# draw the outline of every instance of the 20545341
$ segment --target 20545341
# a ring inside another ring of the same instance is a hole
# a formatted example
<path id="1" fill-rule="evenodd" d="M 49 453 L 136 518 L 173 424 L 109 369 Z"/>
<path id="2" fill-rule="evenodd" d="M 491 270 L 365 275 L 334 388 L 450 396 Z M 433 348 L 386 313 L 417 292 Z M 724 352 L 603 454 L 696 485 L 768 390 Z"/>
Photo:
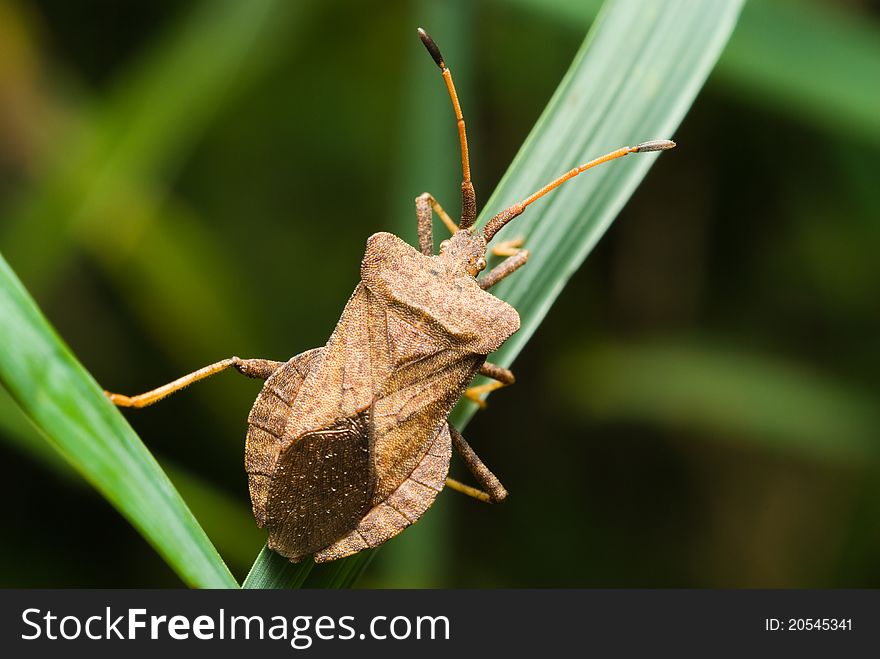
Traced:
<path id="1" fill-rule="evenodd" d="M 765 631 L 852 631 L 853 625 L 851 618 L 765 618 Z"/>

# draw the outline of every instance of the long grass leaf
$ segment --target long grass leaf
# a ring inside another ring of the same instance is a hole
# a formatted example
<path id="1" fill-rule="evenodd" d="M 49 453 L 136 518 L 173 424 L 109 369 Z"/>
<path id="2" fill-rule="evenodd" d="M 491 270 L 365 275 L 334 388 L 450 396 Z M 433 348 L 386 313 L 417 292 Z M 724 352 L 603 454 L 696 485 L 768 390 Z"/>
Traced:
<path id="1" fill-rule="evenodd" d="M 734 27 L 742 3 L 736 0 L 631 2 L 626 0 L 607 3 L 570 69 L 485 208 L 477 224 L 484 224 L 494 213 L 518 201 L 573 166 L 616 148 L 653 138 L 671 138 L 712 69 Z M 533 334 L 572 274 L 576 271 L 619 212 L 658 156 L 654 154 L 637 154 L 591 170 L 536 203 L 499 233 L 499 240 L 522 236 L 533 253 L 527 265 L 492 291 L 518 309 L 523 325 L 492 358 L 493 362 L 508 366 Z M 472 404 L 460 406 L 453 420 L 462 426 L 476 409 Z"/>
<path id="2" fill-rule="evenodd" d="M 249 573 L 241 586 L 247 589 L 275 589 L 298 588 L 302 586 L 314 566 L 310 558 L 298 564 L 294 564 L 284 557 L 264 546 L 258 555 Z"/>
<path id="3" fill-rule="evenodd" d="M 236 568 L 247 568 L 252 564 L 254 548 L 259 546 L 263 534 L 254 524 L 250 508 L 244 501 L 234 498 L 189 470 L 159 455 L 155 455 L 158 461 L 228 564 Z M 88 483 L 81 478 L 73 467 L 48 443 L 4 389 L 0 388 L 0 439 L 19 453 L 37 463 L 55 478 L 66 479 L 73 486 L 87 487 Z"/>
<path id="4" fill-rule="evenodd" d="M 778 109 L 830 133 L 866 138 L 875 144 L 880 143 L 880 85 L 876 84 L 880 59 L 880 35 L 876 26 L 854 11 L 848 11 L 831 3 L 785 0 L 760 0 L 748 3 L 714 74 L 722 87 L 756 105 Z M 560 24 L 577 30 L 594 19 L 600 3 L 593 0 L 506 0 L 511 4 L 519 5 L 542 15 L 558 19 Z"/>
<path id="5" fill-rule="evenodd" d="M 287 3 L 276 0 L 208 0 L 189 7 L 130 62 L 121 66 L 117 80 L 100 100 L 75 109 L 68 121 L 74 127 L 62 143 L 54 144 L 51 162 L 37 183 L 12 205 L 0 228 L 0 242 L 14 268 L 36 300 L 45 300 L 79 251 L 91 257 L 124 303 L 130 306 L 163 351 L 188 362 L 215 358 L 236 346 L 244 346 L 255 331 L 242 320 L 259 312 L 225 264 L 234 262 L 234 253 L 182 201 L 169 199 L 171 179 L 216 120 L 233 107 L 290 47 L 301 17 L 312 5 Z M 228 314 L 229 299 L 237 300 L 238 314 Z M 176 323 L 165 321 L 174 314 Z"/>
<path id="6" fill-rule="evenodd" d="M 168 478 L 122 416 L 108 401 L 97 384 L 56 334 L 4 259 L 0 256 L 0 381 L 25 413 L 60 453 L 132 523 L 188 585 L 202 587 L 236 587 L 236 581 Z"/>

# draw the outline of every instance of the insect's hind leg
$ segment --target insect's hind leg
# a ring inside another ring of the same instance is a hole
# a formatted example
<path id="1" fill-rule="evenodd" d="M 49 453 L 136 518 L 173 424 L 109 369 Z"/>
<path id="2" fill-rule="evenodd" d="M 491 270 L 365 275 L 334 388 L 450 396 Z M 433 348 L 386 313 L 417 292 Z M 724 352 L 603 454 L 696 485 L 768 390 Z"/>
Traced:
<path id="1" fill-rule="evenodd" d="M 188 386 L 193 383 L 232 367 L 248 377 L 262 379 L 266 379 L 284 363 L 265 359 L 241 359 L 237 357 L 233 357 L 209 365 L 160 387 L 138 395 L 130 396 L 104 391 L 105 395 L 117 406 L 140 408 L 156 403 L 171 394 Z"/>
<path id="2" fill-rule="evenodd" d="M 486 402 L 482 397 L 500 388 L 514 384 L 516 379 L 513 373 L 508 369 L 489 362 L 485 362 L 478 371 L 479 374 L 490 378 L 494 381 L 479 385 L 470 387 L 465 391 L 464 396 L 476 404 L 483 410 L 486 406 Z"/>
<path id="3" fill-rule="evenodd" d="M 516 239 L 502 242 L 492 248 L 492 253 L 497 256 L 507 256 L 504 260 L 493 268 L 487 273 L 478 279 L 478 284 L 483 290 L 487 290 L 517 270 L 525 264 L 529 257 L 529 251 L 521 248 L 523 241 L 522 239 Z"/>
<path id="4" fill-rule="evenodd" d="M 450 424 L 449 428 L 453 446 L 464 460 L 472 474 L 476 479 L 483 490 L 472 487 L 450 478 L 446 478 L 446 485 L 450 488 L 487 503 L 499 503 L 506 499 L 508 493 L 497 477 L 489 470 L 466 441 L 458 430 Z"/>
<path id="5" fill-rule="evenodd" d="M 459 229 L 436 200 L 430 193 L 425 192 L 415 199 L 417 219 L 418 223 L 418 235 L 420 251 L 427 256 L 433 256 L 433 251 L 432 208 L 437 214 L 453 235 Z"/>

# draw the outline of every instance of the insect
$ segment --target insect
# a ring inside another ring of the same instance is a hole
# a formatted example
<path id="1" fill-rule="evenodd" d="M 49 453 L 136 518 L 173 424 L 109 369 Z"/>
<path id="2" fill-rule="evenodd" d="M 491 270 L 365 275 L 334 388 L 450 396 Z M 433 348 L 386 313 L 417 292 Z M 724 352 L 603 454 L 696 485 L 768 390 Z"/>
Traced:
<path id="1" fill-rule="evenodd" d="M 145 407 L 192 383 L 232 367 L 247 376 L 266 380 L 248 418 L 245 462 L 254 516 L 259 526 L 268 529 L 269 547 L 296 563 L 311 554 L 317 563 L 336 559 L 382 544 L 419 519 L 445 485 L 485 502 L 501 502 L 508 492 L 446 418 L 462 394 L 480 404 L 485 394 L 515 381 L 512 371 L 486 361 L 521 325 L 516 310 L 487 290 L 525 264 L 529 255 L 519 240 L 499 243 L 491 252 L 506 258 L 485 274 L 487 246 L 500 229 L 551 190 L 589 168 L 631 153 L 665 150 L 676 146 L 669 140 L 656 140 L 618 149 L 571 170 L 520 202 L 496 214 L 481 231 L 475 230 L 476 200 L 472 182 L 465 124 L 451 74 L 433 40 L 421 28 L 418 35 L 442 73 L 457 123 L 463 176 L 460 221 L 456 225 L 428 192 L 415 198 L 419 251 L 390 233 L 376 233 L 368 239 L 359 281 L 326 345 L 302 353 L 285 362 L 232 357 L 203 368 L 146 393 L 132 397 L 106 392 L 116 406 Z M 480 488 L 447 478 L 452 448 L 461 455 Z M 452 234 L 433 254 L 432 215 L 436 213 Z M 492 379 L 487 385 L 468 387 L 478 373 Z"/>

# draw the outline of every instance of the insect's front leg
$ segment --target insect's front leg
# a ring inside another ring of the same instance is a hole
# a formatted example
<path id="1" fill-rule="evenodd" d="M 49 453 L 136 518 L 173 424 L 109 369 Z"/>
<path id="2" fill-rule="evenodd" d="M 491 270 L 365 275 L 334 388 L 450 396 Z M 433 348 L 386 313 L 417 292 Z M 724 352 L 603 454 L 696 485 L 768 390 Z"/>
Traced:
<path id="1" fill-rule="evenodd" d="M 105 395 L 117 406 L 141 408 L 157 402 L 169 395 L 188 386 L 193 383 L 232 367 L 248 377 L 262 379 L 266 379 L 284 363 L 265 359 L 241 359 L 236 356 L 210 365 L 181 377 L 168 384 L 138 395 L 130 396 L 104 391 Z"/>
<path id="2" fill-rule="evenodd" d="M 498 389 L 515 383 L 515 375 L 508 369 L 485 361 L 478 371 L 479 374 L 490 378 L 494 381 L 479 385 L 470 387 L 465 391 L 464 396 L 475 403 L 482 409 L 486 408 L 486 403 L 483 396 L 488 394 Z"/>
<path id="3" fill-rule="evenodd" d="M 415 199 L 417 219 L 418 223 L 418 235 L 420 250 L 425 256 L 433 256 L 432 211 L 432 208 L 450 231 L 453 234 L 459 229 L 430 193 L 425 192 Z"/>
<path id="4" fill-rule="evenodd" d="M 529 255 L 529 251 L 521 248 L 524 241 L 520 238 L 499 243 L 492 248 L 492 254 L 496 256 L 504 256 L 508 257 L 487 273 L 478 279 L 478 283 L 483 290 L 487 290 L 512 273 L 521 267 L 527 262 Z"/>
<path id="5" fill-rule="evenodd" d="M 465 440 L 459 431 L 450 424 L 449 429 L 453 446 L 463 459 L 483 490 L 477 489 L 450 478 L 446 478 L 446 485 L 450 488 L 468 495 L 479 500 L 489 503 L 498 503 L 506 499 L 508 493 L 497 477 L 489 470 Z"/>

